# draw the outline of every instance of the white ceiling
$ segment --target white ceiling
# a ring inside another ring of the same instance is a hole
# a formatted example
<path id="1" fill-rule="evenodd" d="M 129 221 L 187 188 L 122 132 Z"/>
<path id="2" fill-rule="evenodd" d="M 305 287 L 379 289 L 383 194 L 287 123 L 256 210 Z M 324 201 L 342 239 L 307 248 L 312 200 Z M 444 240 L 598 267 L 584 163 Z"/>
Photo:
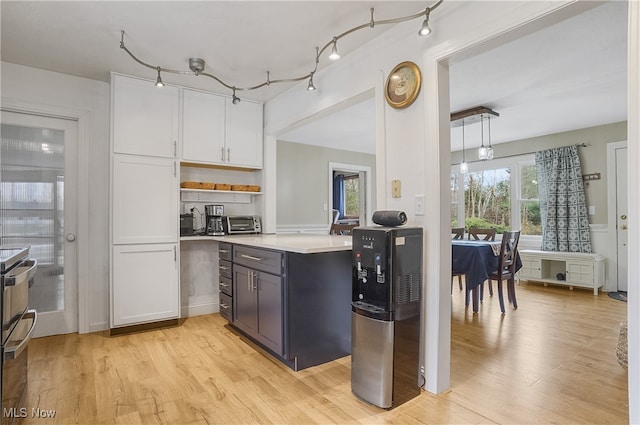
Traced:
<path id="1" fill-rule="evenodd" d="M 202 1 L 198 2 L 166 1 L 115 2 L 111 1 L 3 1 L 1 5 L 1 56 L 4 61 L 104 81 L 112 71 L 155 79 L 155 72 L 137 65 L 119 46 L 121 29 L 126 31 L 125 45 L 143 61 L 169 68 L 188 70 L 188 57 L 205 58 L 208 72 L 214 73 L 232 86 L 252 86 L 265 80 L 268 70 L 272 79 L 298 77 L 313 70 L 316 46 L 322 47 L 335 35 L 369 21 L 369 8 L 374 6 L 376 20 L 416 13 L 435 2 L 413 1 L 283 1 Z M 491 107 L 501 115 L 491 123 L 492 142 L 496 143 L 626 120 L 626 66 L 627 6 L 625 1 L 616 1 L 595 8 L 538 32 L 478 55 L 451 62 L 451 112 L 481 105 Z M 280 139 L 374 153 L 374 108 L 372 100 L 365 100 L 282 135 Z M 162 74 L 166 82 L 225 93 L 229 92 L 210 78 Z M 353 33 L 339 41 L 339 51 L 344 55 L 389 28 L 378 26 Z M 255 91 L 237 93 L 240 97 L 264 101 L 289 88 L 293 84 L 274 84 Z M 465 129 L 466 148 L 479 144 L 479 127 Z M 452 151 L 461 149 L 461 137 L 452 129 Z M 318 68 L 330 66 L 325 52 Z"/>

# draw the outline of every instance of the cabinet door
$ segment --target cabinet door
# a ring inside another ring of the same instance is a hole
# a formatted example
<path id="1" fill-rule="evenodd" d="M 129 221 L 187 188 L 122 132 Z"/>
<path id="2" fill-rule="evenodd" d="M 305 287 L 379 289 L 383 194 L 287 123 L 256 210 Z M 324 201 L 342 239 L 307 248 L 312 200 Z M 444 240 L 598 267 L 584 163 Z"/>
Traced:
<path id="1" fill-rule="evenodd" d="M 227 98 L 226 130 L 227 158 L 227 163 L 231 165 L 255 168 L 262 168 L 263 164 L 263 109 L 261 104 L 244 100 L 236 105 L 232 104 L 231 100 Z"/>
<path id="2" fill-rule="evenodd" d="M 244 267 L 233 264 L 233 324 L 254 337 L 257 333 L 257 293 L 254 288 L 255 284 L 253 277 L 254 271 Z"/>
<path id="3" fill-rule="evenodd" d="M 260 272 L 256 272 L 257 301 L 258 323 L 258 340 L 263 343 L 266 347 L 278 354 L 283 356 L 283 292 L 282 277 Z"/>
<path id="4" fill-rule="evenodd" d="M 587 285 L 592 285 L 594 282 L 594 270 L 593 263 L 573 262 L 567 261 L 566 266 L 567 270 L 567 274 L 566 278 L 567 282 L 572 283 Z"/>
<path id="5" fill-rule="evenodd" d="M 533 258 L 521 256 L 522 266 L 520 273 L 520 278 L 529 278 L 533 279 L 542 277 L 541 268 L 541 259 L 537 258 Z"/>
<path id="6" fill-rule="evenodd" d="M 167 86 L 160 88 L 154 86 L 153 82 L 139 79 L 114 75 L 112 81 L 113 150 L 117 153 L 123 153 L 175 158 L 176 154 L 178 137 L 179 98 L 177 87 Z"/>
<path id="7" fill-rule="evenodd" d="M 225 97 L 197 91 L 184 89 L 183 94 L 183 128 L 182 157 L 183 161 L 201 163 L 213 163 L 220 164 L 224 163 L 227 153 L 225 149 Z"/>
<path id="8" fill-rule="evenodd" d="M 156 243 L 177 242 L 178 236 L 178 201 L 177 197 L 178 189 L 175 160 L 170 159 L 122 155 L 114 155 L 113 162 L 112 192 L 113 200 L 113 244 L 138 243 Z"/>
<path id="9" fill-rule="evenodd" d="M 177 318 L 179 317 L 179 283 L 176 244 L 147 244 L 143 245 L 121 245 L 113 247 L 112 280 L 111 294 L 112 304 L 111 326 L 114 327 Z"/>

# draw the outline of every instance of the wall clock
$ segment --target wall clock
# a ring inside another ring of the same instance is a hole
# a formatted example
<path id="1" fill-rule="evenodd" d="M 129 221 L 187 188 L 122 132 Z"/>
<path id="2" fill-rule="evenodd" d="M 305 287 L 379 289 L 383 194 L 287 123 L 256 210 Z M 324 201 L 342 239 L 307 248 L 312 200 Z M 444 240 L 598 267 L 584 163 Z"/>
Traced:
<path id="1" fill-rule="evenodd" d="M 385 97 L 388 104 L 394 108 L 399 109 L 405 108 L 411 105 L 415 100 L 419 93 L 421 84 L 421 75 L 420 70 L 416 64 L 410 61 L 406 61 L 399 64 L 393 68 L 387 79 L 385 86 Z"/>

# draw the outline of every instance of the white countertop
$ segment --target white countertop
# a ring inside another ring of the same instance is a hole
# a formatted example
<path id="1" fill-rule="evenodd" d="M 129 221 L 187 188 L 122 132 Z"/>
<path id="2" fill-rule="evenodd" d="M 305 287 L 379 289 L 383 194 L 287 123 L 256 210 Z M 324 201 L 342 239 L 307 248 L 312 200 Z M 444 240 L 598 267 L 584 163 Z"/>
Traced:
<path id="1" fill-rule="evenodd" d="M 260 248 L 272 249 L 277 250 L 304 254 L 328 252 L 352 250 L 352 236 L 345 236 L 314 234 L 260 234 L 258 235 L 240 235 L 218 236 L 181 236 L 180 241 L 203 241 L 207 240 L 237 244 Z"/>

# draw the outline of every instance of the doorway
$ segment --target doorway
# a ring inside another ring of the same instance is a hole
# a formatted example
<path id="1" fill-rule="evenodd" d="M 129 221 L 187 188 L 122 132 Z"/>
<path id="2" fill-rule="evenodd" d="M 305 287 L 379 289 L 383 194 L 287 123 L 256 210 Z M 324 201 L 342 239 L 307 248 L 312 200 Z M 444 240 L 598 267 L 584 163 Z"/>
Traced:
<path id="1" fill-rule="evenodd" d="M 607 144 L 607 175 L 610 176 L 607 182 L 608 210 L 609 248 L 610 256 L 608 277 L 610 281 L 608 290 L 627 292 L 628 284 L 628 175 L 627 152 L 627 142 L 616 142 Z"/>
<path id="2" fill-rule="evenodd" d="M 78 128 L 77 121 L 24 113 L 2 111 L 1 123 L 0 184 L 2 188 L 0 200 L 0 243 L 5 244 L 31 245 L 30 256 L 38 261 L 38 267 L 29 295 L 29 307 L 37 309 L 40 319 L 33 335 L 40 336 L 78 332 L 78 296 L 76 246 L 75 241 L 77 217 L 77 148 Z"/>
<path id="3" fill-rule="evenodd" d="M 350 164 L 343 164 L 330 162 L 329 165 L 329 175 L 330 181 L 328 185 L 329 189 L 328 199 L 329 203 L 332 207 L 330 212 L 329 219 L 330 223 L 338 222 L 348 224 L 357 224 L 361 226 L 367 226 L 367 218 L 373 213 L 370 211 L 371 199 L 371 168 L 366 166 L 362 166 Z M 337 211 L 337 216 L 333 213 Z"/>

